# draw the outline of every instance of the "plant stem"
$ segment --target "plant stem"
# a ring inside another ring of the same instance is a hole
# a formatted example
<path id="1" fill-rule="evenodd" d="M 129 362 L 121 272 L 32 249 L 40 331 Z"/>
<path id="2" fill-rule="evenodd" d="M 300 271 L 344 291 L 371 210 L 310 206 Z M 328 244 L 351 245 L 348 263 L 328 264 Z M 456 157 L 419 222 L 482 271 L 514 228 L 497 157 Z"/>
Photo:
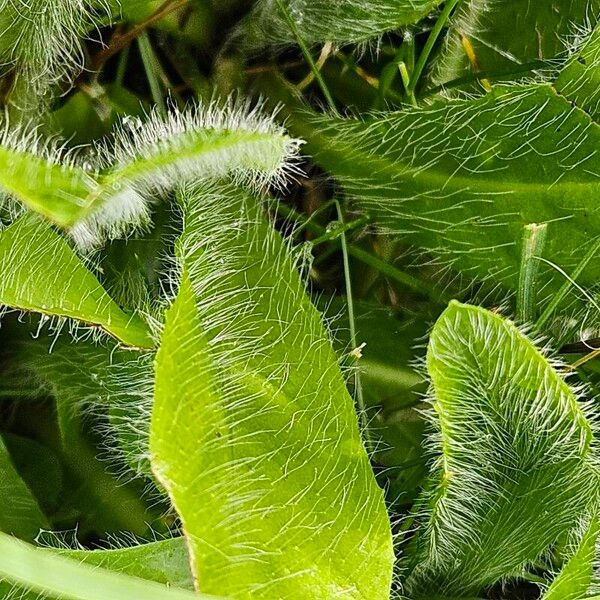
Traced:
<path id="1" fill-rule="evenodd" d="M 448 0 L 443 9 L 439 17 L 431 31 L 425 44 L 420 54 L 411 77 L 409 88 L 409 97 L 414 96 L 421 76 L 424 70 L 432 50 L 452 11 L 461 0 Z"/>
<path id="2" fill-rule="evenodd" d="M 566 296 L 579 276 L 592 259 L 600 252 L 600 240 L 597 240 L 592 246 L 572 274 L 563 284 L 557 294 L 555 294 L 552 300 L 547 306 L 540 317 L 537 321 L 537 325 L 538 329 L 543 328 L 547 323 L 556 309 Z"/>
<path id="3" fill-rule="evenodd" d="M 145 30 L 139 35 L 138 42 L 140 53 L 148 81 L 154 103 L 162 114 L 166 114 L 166 105 L 162 93 L 161 86 L 156 74 L 156 64 L 157 60 L 152 49 L 148 35 Z"/>
<path id="4" fill-rule="evenodd" d="M 340 237 L 342 250 L 345 282 L 348 311 L 350 335 L 350 342 L 353 351 L 358 348 L 353 298 L 350 269 L 348 249 L 345 232 L 342 231 Z M 373 450 L 372 440 L 370 435 L 367 408 L 364 399 L 360 375 L 360 367 L 357 365 L 354 372 L 355 390 L 362 431 L 368 453 Z M 339 222 L 344 226 L 344 216 L 339 201 L 335 200 L 335 204 Z"/>
<path id="5" fill-rule="evenodd" d="M 525 224 L 523 238 L 519 282 L 517 293 L 517 319 L 522 323 L 532 323 L 535 319 L 536 305 L 537 283 L 540 265 L 538 258 L 543 252 L 545 244 L 547 229 L 547 224 Z"/>
<path id="6" fill-rule="evenodd" d="M 339 115 L 338 110 L 318 67 L 317 66 L 307 46 L 301 36 L 295 22 L 283 2 L 283 0 L 276 0 L 279 9 L 303 54 L 326 100 L 329 107 L 334 114 Z"/>
<path id="7" fill-rule="evenodd" d="M 188 4 L 190 0 L 166 0 L 150 17 L 137 25 L 122 35 L 115 36 L 114 40 L 106 47 L 94 56 L 92 63 L 92 69 L 97 70 L 110 58 L 119 52 L 131 42 L 137 38 L 152 25 L 171 13 Z"/>

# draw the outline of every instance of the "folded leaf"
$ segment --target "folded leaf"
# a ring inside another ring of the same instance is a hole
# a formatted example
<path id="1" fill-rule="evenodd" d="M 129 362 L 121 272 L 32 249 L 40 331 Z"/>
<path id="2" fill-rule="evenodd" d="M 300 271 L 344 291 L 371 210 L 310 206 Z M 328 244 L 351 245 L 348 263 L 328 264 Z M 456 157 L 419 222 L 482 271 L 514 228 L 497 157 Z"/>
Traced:
<path id="1" fill-rule="evenodd" d="M 155 111 L 145 120 L 130 116 L 114 129 L 114 139 L 79 154 L 76 158 L 61 148 L 44 143 L 35 135 L 26 136 L 19 130 L 12 131 L 5 126 L 0 138 L 0 188 L 57 225 L 70 228 L 75 239 L 82 246 L 93 245 L 102 235 L 112 238 L 119 237 L 125 232 L 147 224 L 149 217 L 149 191 L 169 190 L 179 184 L 203 177 L 221 177 L 227 175 L 256 184 L 280 182 L 288 169 L 292 169 L 299 142 L 288 137 L 272 118 L 260 114 L 260 105 L 255 107 L 231 101 L 223 106 L 216 103 L 192 106 L 183 112 L 173 108 L 165 116 Z"/>
<path id="2" fill-rule="evenodd" d="M 71 318 L 84 323 L 98 326 L 127 345 L 143 348 L 152 348 L 153 342 L 146 323 L 139 316 L 125 314 L 108 295 L 94 276 L 71 249 L 66 241 L 49 227 L 32 215 L 26 215 L 0 233 L 0 304 L 20 310 L 39 312 L 45 315 Z"/>
<path id="3" fill-rule="evenodd" d="M 596 556 L 596 546 L 600 530 L 598 521 L 594 518 L 581 539 L 576 550 L 544 594 L 542 600 L 583 600 L 588 597 L 588 591 L 592 581 L 593 563 Z"/>
<path id="4" fill-rule="evenodd" d="M 389 520 L 359 435 L 356 416 L 328 337 L 282 242 L 264 219 L 255 199 L 231 185 L 206 183 L 183 192 L 184 230 L 178 249 L 185 269 L 179 293 L 169 312 L 156 362 L 155 404 L 152 415 L 150 449 L 153 470 L 169 494 L 180 515 L 191 552 L 194 575 L 201 591 L 225 593 L 236 598 L 327 598 L 342 594 L 350 598 L 388 598 L 394 561 Z"/>
<path id="5" fill-rule="evenodd" d="M 485 97 L 434 104 L 430 107 L 387 113 L 366 119 L 292 118 L 289 125 L 308 140 L 308 152 L 343 184 L 347 192 L 385 228 L 401 234 L 405 240 L 433 254 L 440 264 L 512 289 L 517 287 L 523 225 L 548 222 L 544 257 L 570 273 L 580 261 L 582 251 L 600 232 L 600 216 L 596 210 L 596 198 L 600 188 L 600 156 L 596 150 L 600 142 L 600 127 L 583 112 L 575 109 L 550 86 L 540 85 L 499 87 Z M 597 262 L 588 266 L 579 280 L 583 284 L 595 283 L 600 275 L 600 266 Z M 543 264 L 540 278 L 545 284 L 555 271 Z"/>
<path id="6" fill-rule="evenodd" d="M 209 600 L 215 596 L 199 595 L 186 590 L 110 571 L 101 567 L 82 564 L 75 560 L 59 556 L 45 549 L 30 546 L 4 534 L 0 534 L 0 579 L 4 579 L 6 583 L 0 584 L 7 593 L 9 583 L 32 591 L 31 597 L 56 598 L 79 600 L 130 600 L 134 598 L 144 598 L 144 600 Z M 148 573 L 147 567 L 143 572 Z"/>
<path id="7" fill-rule="evenodd" d="M 17 472 L 12 461 L 2 437 L 0 438 L 0 530 L 14 535 L 24 539 L 33 540 L 40 530 L 47 527 L 48 523 L 31 491 Z"/>
<path id="8" fill-rule="evenodd" d="M 572 101 L 580 108 L 588 113 L 595 122 L 600 122 L 600 26 L 598 26 L 585 37 L 578 52 L 576 52 L 559 75 L 554 85 L 558 92 Z"/>
<path id="9" fill-rule="evenodd" d="M 440 0 L 284 0 L 282 4 L 292 17 L 300 35 L 305 42 L 312 43 L 331 41 L 344 43 L 365 41 L 379 36 L 386 32 L 419 21 L 440 4 Z M 272 44 L 295 43 L 295 38 L 279 8 L 277 0 L 260 0 L 242 27 L 245 44 L 254 47 L 262 47 Z"/>
<path id="10" fill-rule="evenodd" d="M 416 508 L 421 524 L 415 541 L 412 570 L 406 582 L 406 589 L 413 598 L 428 598 L 434 593 L 452 595 L 476 593 L 503 578 L 518 574 L 525 564 L 534 560 L 562 535 L 568 532 L 597 497 L 600 479 L 590 423 L 572 390 L 537 348 L 509 321 L 484 309 L 452 302 L 436 323 L 428 346 L 427 365 L 431 379 L 437 430 L 431 441 L 436 449 L 437 461 L 430 488 Z"/>

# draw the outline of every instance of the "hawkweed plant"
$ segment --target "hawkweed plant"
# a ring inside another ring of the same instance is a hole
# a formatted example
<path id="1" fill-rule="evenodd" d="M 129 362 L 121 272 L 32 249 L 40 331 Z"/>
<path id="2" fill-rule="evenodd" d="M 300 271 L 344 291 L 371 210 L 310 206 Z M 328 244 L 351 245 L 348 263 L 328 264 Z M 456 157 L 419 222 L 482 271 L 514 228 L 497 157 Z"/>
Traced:
<path id="1" fill-rule="evenodd" d="M 596 0 L 255 0 L 0 0 L 0 494 L 0 597 L 8 599 L 134 600 L 140 599 L 571 600 L 600 599 L 600 265 L 600 2 Z"/>

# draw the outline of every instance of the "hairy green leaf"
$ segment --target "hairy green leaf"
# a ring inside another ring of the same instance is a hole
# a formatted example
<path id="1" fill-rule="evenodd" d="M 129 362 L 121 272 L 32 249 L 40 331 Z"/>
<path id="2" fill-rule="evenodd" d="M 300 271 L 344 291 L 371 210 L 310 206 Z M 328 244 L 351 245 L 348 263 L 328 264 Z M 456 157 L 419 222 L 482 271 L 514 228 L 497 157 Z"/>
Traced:
<path id="1" fill-rule="evenodd" d="M 532 223 L 548 223 L 544 257 L 569 272 L 579 263 L 581 250 L 600 234 L 600 216 L 595 209 L 600 183 L 599 126 L 547 84 L 499 87 L 485 97 L 434 104 L 424 109 L 407 109 L 375 116 L 366 119 L 292 118 L 289 125 L 309 140 L 308 151 L 343 184 L 347 192 L 385 228 L 402 235 L 404 240 L 428 251 L 444 266 L 500 284 L 513 290 L 517 288 L 523 226 Z M 580 281 L 585 284 L 597 281 L 600 271 L 597 264 L 592 264 L 582 273 Z M 545 282 L 553 271 L 543 264 L 539 279 Z"/>
<path id="2" fill-rule="evenodd" d="M 473 594 L 505 577 L 516 576 L 525 564 L 534 560 L 562 535 L 576 525 L 578 519 L 596 499 L 600 482 L 590 422 L 572 390 L 538 349 L 509 321 L 482 308 L 452 302 L 437 322 L 432 332 L 428 348 L 427 365 L 431 379 L 437 430 L 432 439 L 436 449 L 437 459 L 430 487 L 416 510 L 422 523 L 416 539 L 411 572 L 406 582 L 408 593 L 418 598 L 429 598 L 432 593 Z"/>
<path id="3" fill-rule="evenodd" d="M 39 312 L 49 316 L 67 317 L 92 325 L 97 325 L 127 345 L 143 348 L 150 348 L 154 345 L 147 326 L 139 316 L 125 314 L 107 294 L 96 278 L 85 266 L 61 236 L 32 215 L 25 215 L 0 233 L 0 304 L 20 310 Z"/>
<path id="4" fill-rule="evenodd" d="M 282 4 L 293 20 L 298 32 L 304 41 L 310 44 L 331 41 L 344 43 L 365 41 L 379 36 L 388 31 L 417 22 L 439 5 L 442 0 L 284 0 Z M 271 44 L 283 44 L 295 42 L 295 38 L 278 6 L 277 0 L 260 0 L 242 27 L 245 43 L 253 47 L 261 47 Z"/>
<path id="5" fill-rule="evenodd" d="M 80 553 L 73 553 L 73 558 L 65 558 L 45 549 L 29 546 L 4 534 L 0 534 L 0 577 L 6 581 L 1 585 L 6 590 L 7 584 L 13 584 L 32 591 L 32 597 L 40 597 L 33 594 L 41 594 L 43 598 L 58 598 L 74 600 L 130 600 L 134 598 L 143 598 L 149 600 L 201 600 L 215 597 L 195 593 L 175 587 L 171 587 L 155 582 L 110 571 L 105 568 L 113 561 L 105 556 L 90 558 L 93 553 L 87 554 L 90 565 L 80 564 L 83 558 Z M 138 565 L 143 575 L 147 575 L 154 568 L 147 565 L 143 568 Z M 121 562 L 123 555 L 117 561 L 117 570 L 126 570 Z M 137 564 L 141 557 L 130 555 L 132 562 Z"/>
<path id="6" fill-rule="evenodd" d="M 254 198 L 231 185 L 206 183 L 183 192 L 184 230 L 178 249 L 185 269 L 179 293 L 169 313 L 156 363 L 156 391 L 151 427 L 150 451 L 153 470 L 170 495 L 180 515 L 190 547 L 195 578 L 203 591 L 225 593 L 238 598 L 327 598 L 342 594 L 350 598 L 388 598 L 393 560 L 391 533 L 381 491 L 376 484 L 360 436 L 352 403 L 319 315 L 308 298 L 282 241 L 265 220 Z"/>
<path id="7" fill-rule="evenodd" d="M 193 584 L 185 538 L 179 537 L 172 539 L 154 542 L 131 547 L 89 551 L 83 550 L 57 550 L 59 555 L 88 564 L 178 588 L 193 590 Z"/>
<path id="8" fill-rule="evenodd" d="M 30 490 L 17 472 L 2 437 L 0 438 L 0 530 L 28 540 L 34 539 L 41 529 L 47 527 L 48 523 Z"/>
<path id="9" fill-rule="evenodd" d="M 522 65 L 532 63 L 531 70 L 541 67 L 540 61 L 546 62 L 546 67 L 551 66 L 550 60 L 565 56 L 579 28 L 584 27 L 589 19 L 595 19 L 600 12 L 600 2 L 596 0 L 555 0 L 551 2 L 535 2 L 528 0 L 465 0 L 459 4 L 444 42 L 444 47 L 435 64 L 432 80 L 437 85 L 472 74 L 473 67 L 463 45 L 465 37 L 471 45 L 478 67 L 487 72 L 507 74 L 506 79 L 513 79 L 512 71 L 522 72 Z"/>
<path id="10" fill-rule="evenodd" d="M 48 86 L 71 75 L 83 62 L 82 50 L 80 41 L 94 24 L 101 12 L 105 12 L 102 0 L 98 2 L 91 0 L 54 0 L 50 2 L 43 0 L 0 0 L 0 65 L 5 71 L 7 66 L 16 68 L 19 109 L 34 106 L 45 92 Z"/>
<path id="11" fill-rule="evenodd" d="M 600 27 L 596 27 L 588 36 L 582 36 L 581 48 L 573 56 L 559 75 L 554 85 L 558 92 L 577 104 L 580 108 L 588 113 L 595 122 L 600 122 Z"/>
<path id="12" fill-rule="evenodd" d="M 588 592 L 592 579 L 593 565 L 596 555 L 596 546 L 600 530 L 598 522 L 594 517 L 583 535 L 575 551 L 545 593 L 542 600 L 583 600 L 588 596 Z"/>

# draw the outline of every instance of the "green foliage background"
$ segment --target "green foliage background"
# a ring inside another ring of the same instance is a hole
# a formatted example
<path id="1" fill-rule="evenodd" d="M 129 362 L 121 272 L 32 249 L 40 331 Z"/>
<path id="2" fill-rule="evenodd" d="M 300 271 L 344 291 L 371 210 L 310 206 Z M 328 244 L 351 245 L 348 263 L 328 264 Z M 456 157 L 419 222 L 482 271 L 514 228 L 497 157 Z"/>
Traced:
<path id="1" fill-rule="evenodd" d="M 436 600 L 513 599 L 577 600 L 600 597 L 598 558 L 598 395 L 600 203 L 600 3 L 596 0 L 255 0 L 0 0 L 0 543 L 0 595 L 5 598 L 315 598 Z"/>

